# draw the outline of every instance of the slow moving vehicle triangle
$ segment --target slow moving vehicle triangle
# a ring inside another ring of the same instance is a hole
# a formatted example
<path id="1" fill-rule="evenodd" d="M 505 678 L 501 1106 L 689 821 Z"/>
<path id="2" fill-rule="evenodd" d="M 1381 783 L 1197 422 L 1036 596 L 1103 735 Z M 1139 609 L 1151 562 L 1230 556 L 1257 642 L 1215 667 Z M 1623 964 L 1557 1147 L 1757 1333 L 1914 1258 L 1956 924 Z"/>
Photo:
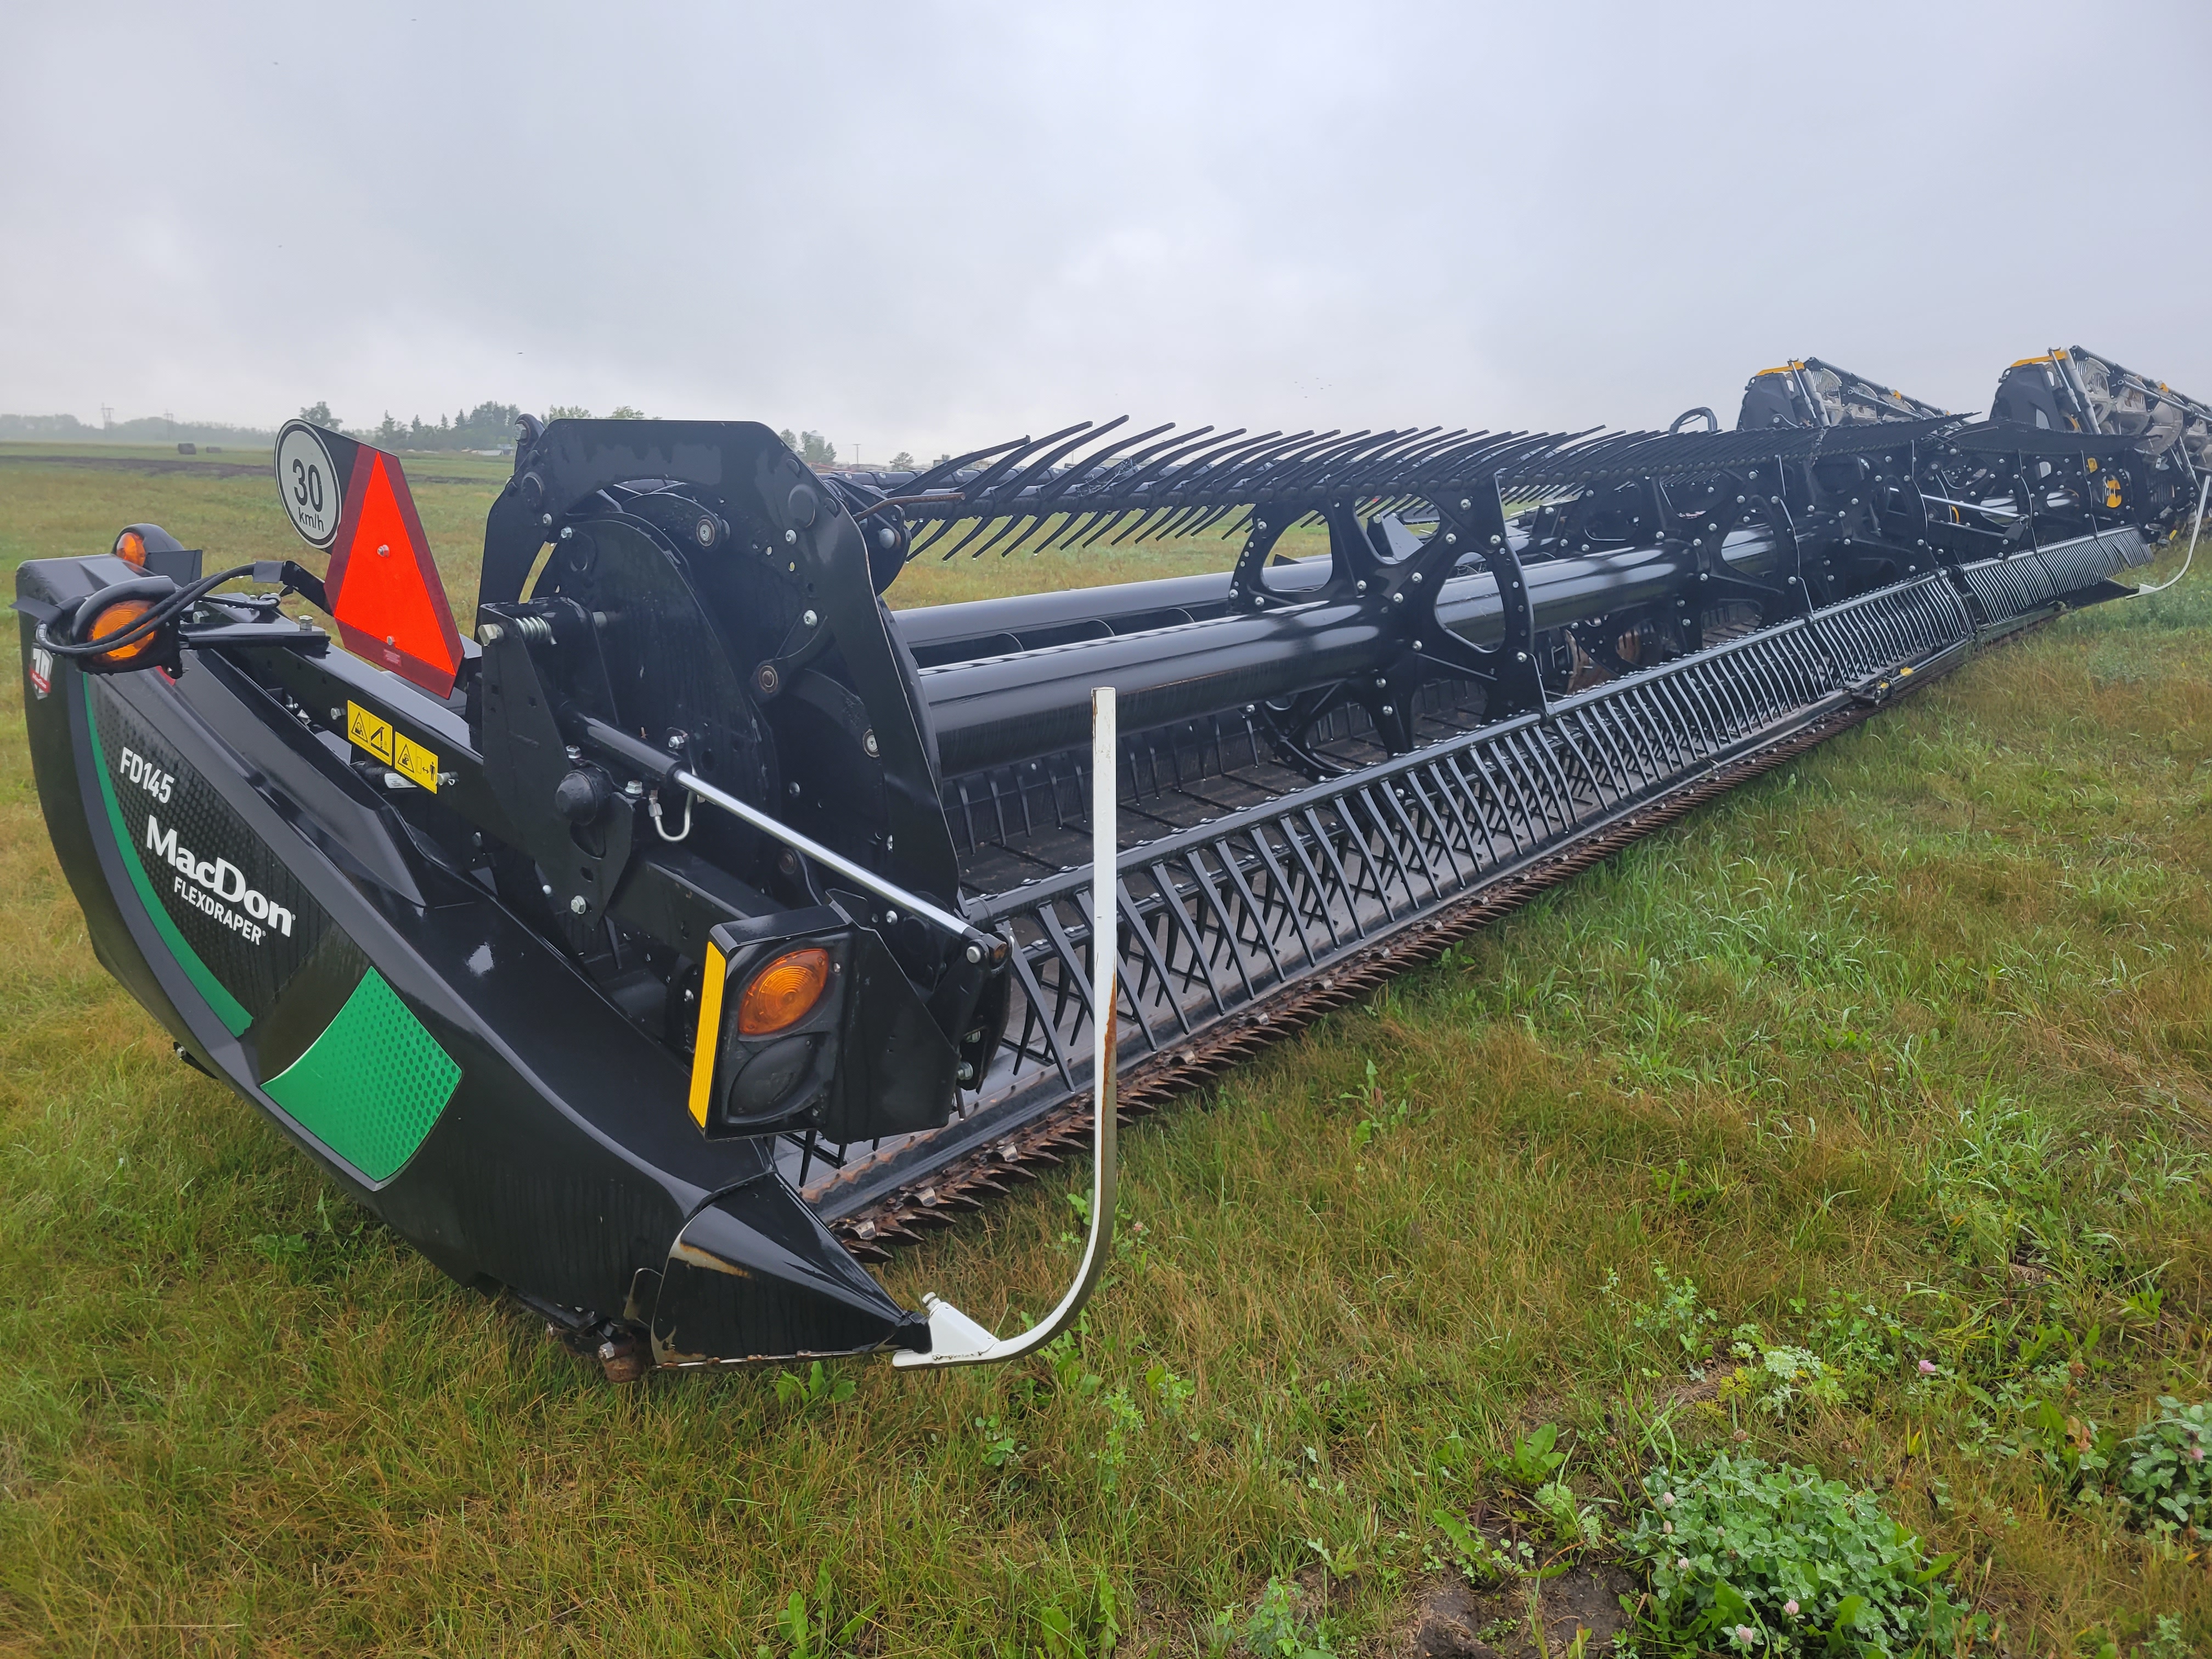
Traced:
<path id="1" fill-rule="evenodd" d="M 330 610 L 347 648 L 443 698 L 453 689 L 462 656 L 459 635 L 400 465 L 395 458 L 364 445 L 358 448 L 344 496 L 344 513 L 325 585 Z"/>

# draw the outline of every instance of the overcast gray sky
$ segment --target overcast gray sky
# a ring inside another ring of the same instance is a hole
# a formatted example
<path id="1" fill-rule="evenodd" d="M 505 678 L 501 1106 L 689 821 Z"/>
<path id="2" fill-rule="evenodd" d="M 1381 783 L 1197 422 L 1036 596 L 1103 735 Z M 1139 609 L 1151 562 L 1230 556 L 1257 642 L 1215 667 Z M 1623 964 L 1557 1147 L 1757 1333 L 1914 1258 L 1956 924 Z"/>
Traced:
<path id="1" fill-rule="evenodd" d="M 11 7 L 0 74 L 0 410 L 273 422 L 319 398 L 357 425 L 497 399 L 811 426 L 870 460 L 1111 416 L 1261 427 L 1650 425 L 1705 403 L 1730 421 L 1745 377 L 1789 356 L 1816 354 L 1953 408 L 1980 409 L 2010 359 L 2076 341 L 2212 399 L 2212 337 L 2205 301 L 2212 5 L 693 5 L 164 4 Z"/>

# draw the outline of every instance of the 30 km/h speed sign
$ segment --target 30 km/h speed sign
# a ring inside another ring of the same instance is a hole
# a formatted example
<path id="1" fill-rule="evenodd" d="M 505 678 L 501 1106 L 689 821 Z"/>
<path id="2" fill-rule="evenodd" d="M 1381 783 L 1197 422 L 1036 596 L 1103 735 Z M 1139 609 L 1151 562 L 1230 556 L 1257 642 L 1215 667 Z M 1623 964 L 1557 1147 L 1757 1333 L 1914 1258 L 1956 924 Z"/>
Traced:
<path id="1" fill-rule="evenodd" d="M 316 548 L 328 548 L 337 533 L 343 514 L 343 476 L 335 466 L 327 434 L 302 421 L 289 422 L 280 433 L 276 450 L 276 470 L 283 503 L 299 536 Z"/>

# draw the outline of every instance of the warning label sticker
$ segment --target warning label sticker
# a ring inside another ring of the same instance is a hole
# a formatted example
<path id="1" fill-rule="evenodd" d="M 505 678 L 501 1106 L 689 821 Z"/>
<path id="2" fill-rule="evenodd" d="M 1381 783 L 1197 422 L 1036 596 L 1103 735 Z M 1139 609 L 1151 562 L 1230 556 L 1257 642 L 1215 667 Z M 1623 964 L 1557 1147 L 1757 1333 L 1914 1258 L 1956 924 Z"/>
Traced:
<path id="1" fill-rule="evenodd" d="M 420 787 L 435 793 L 440 781 L 438 754 L 398 730 L 387 720 L 356 703 L 349 702 L 347 706 L 348 738 Z"/>
<path id="2" fill-rule="evenodd" d="M 348 736 L 350 741 L 389 764 L 393 763 L 393 730 L 390 723 L 356 703 L 348 702 Z"/>
<path id="3" fill-rule="evenodd" d="M 394 769 L 422 788 L 435 792 L 439 780 L 437 756 L 402 733 L 394 733 L 392 762 Z"/>

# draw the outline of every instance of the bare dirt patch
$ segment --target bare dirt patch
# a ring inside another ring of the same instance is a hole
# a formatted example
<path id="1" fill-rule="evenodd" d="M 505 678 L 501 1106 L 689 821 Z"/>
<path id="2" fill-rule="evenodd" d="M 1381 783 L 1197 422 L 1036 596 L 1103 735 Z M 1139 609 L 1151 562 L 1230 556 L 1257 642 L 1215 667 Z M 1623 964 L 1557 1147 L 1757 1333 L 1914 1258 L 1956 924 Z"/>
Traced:
<path id="1" fill-rule="evenodd" d="M 1557 1577 L 1540 1582 L 1533 1607 L 1527 1582 L 1510 1582 L 1487 1591 L 1476 1591 L 1456 1576 L 1433 1578 L 1419 1585 L 1408 1621 L 1395 1640 L 1381 1650 L 1394 1659 L 1550 1659 L 1568 1650 L 1583 1632 L 1585 1653 L 1609 1651 L 1614 1635 L 1630 1631 L 1632 1621 L 1620 1603 L 1625 1595 L 1632 1606 L 1639 1592 L 1636 1579 L 1625 1570 L 1610 1561 L 1591 1560 L 1571 1565 Z M 1535 1631 L 1539 1622 L 1543 1632 L 1540 1646 Z"/>

